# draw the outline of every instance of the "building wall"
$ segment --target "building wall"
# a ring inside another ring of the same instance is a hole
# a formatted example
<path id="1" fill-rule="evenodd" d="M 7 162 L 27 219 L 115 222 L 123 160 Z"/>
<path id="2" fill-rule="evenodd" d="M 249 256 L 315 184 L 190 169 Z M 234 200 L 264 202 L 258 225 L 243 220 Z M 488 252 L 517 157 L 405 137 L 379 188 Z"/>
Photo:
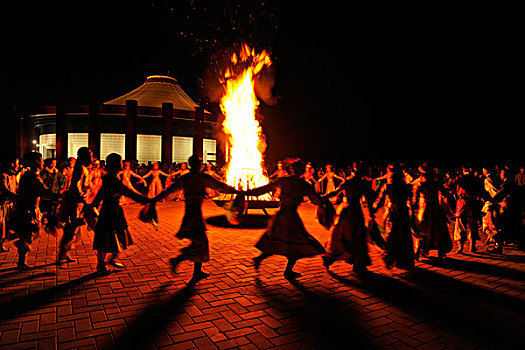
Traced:
<path id="1" fill-rule="evenodd" d="M 155 135 L 137 134 L 137 159 L 139 163 L 145 163 L 159 161 L 161 160 L 161 135 Z M 104 161 L 108 154 L 113 153 L 119 153 L 125 160 L 125 134 L 115 133 L 101 133 L 101 142 L 100 159 Z M 177 163 L 186 162 L 193 152 L 193 138 L 185 136 L 172 136 L 172 161 Z M 50 134 L 43 134 L 39 136 L 38 151 L 46 158 L 55 157 L 56 141 L 56 133 Z M 68 157 L 76 157 L 78 148 L 83 147 L 88 147 L 88 133 L 68 133 Z M 216 140 L 205 138 L 203 141 L 203 162 L 209 162 L 216 163 Z"/>

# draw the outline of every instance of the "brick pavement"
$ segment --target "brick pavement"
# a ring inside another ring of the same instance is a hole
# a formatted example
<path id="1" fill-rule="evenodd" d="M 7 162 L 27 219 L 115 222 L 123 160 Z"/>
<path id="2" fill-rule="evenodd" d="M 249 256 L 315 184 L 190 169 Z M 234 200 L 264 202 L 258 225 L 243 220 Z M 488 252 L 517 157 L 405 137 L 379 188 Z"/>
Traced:
<path id="1" fill-rule="evenodd" d="M 471 254 L 451 254 L 443 263 L 433 259 L 422 261 L 412 273 L 385 269 L 376 251 L 371 247 L 373 262 L 370 274 L 363 276 L 352 274 L 350 266 L 342 262 L 335 263 L 329 273 L 323 268 L 320 256 L 299 260 L 295 269 L 304 275 L 293 284 L 281 277 L 287 260 L 282 257 L 270 257 L 262 263 L 259 274 L 255 273 L 250 259 L 259 253 L 253 246 L 265 229 L 255 225 L 247 230 L 208 225 L 212 260 L 203 267 L 211 276 L 192 287 L 185 284 L 191 277 L 191 264 L 181 263 L 179 275 L 172 274 L 167 263 L 185 243 L 173 238 L 182 218 L 183 203 L 171 202 L 159 204 L 160 223 L 158 230 L 137 220 L 139 205 L 128 205 L 125 210 L 136 243 L 121 256 L 126 269 L 104 276 L 95 274 L 96 258 L 91 248 L 93 232 L 85 232 L 73 255 L 79 260 L 65 268 L 55 267 L 57 239 L 44 234 L 36 243 L 27 263 L 38 267 L 29 272 L 18 272 L 12 268 L 16 262 L 14 246 L 9 253 L 0 254 L 0 349 L 50 348 L 67 349 L 145 348 L 176 349 L 239 349 L 408 348 L 428 349 L 515 348 L 525 345 L 525 255 L 508 248 L 505 255 Z M 304 204 L 299 211 L 308 230 L 324 244 L 329 234 L 314 219 L 315 207 Z M 219 226 L 222 210 L 207 200 L 204 212 L 209 222 Z"/>

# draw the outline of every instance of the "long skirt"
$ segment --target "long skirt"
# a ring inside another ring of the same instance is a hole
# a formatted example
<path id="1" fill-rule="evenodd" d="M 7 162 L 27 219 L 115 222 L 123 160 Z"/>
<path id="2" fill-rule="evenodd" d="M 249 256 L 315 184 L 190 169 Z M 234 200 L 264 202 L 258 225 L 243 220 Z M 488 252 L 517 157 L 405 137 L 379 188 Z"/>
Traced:
<path id="1" fill-rule="evenodd" d="M 288 207 L 282 206 L 280 210 L 270 220 L 266 231 L 255 246 L 258 249 L 263 253 L 269 255 L 281 255 L 293 260 L 325 253 L 325 250 L 319 242 L 307 232 L 297 212 L 297 207 Z"/>
<path id="2" fill-rule="evenodd" d="M 349 203 L 349 205 L 342 210 L 332 229 L 331 238 L 327 246 L 327 256 L 335 259 L 348 261 L 350 263 L 365 266 L 371 265 L 371 260 L 368 253 L 367 234 L 367 229 L 365 225 L 365 220 L 360 203 L 358 201 Z"/>
<path id="3" fill-rule="evenodd" d="M 437 250 L 441 253 L 449 253 L 452 249 L 452 242 L 448 228 L 446 215 L 438 203 L 427 203 L 420 199 L 419 208 L 416 220 L 416 226 L 421 237 L 420 246 L 423 251 Z"/>
<path id="4" fill-rule="evenodd" d="M 133 245 L 133 240 L 128 228 L 122 207 L 118 205 L 117 206 L 103 207 L 101 210 L 100 217 L 96 226 L 93 243 L 93 250 L 109 253 L 117 253 L 127 249 L 129 245 Z"/>
<path id="5" fill-rule="evenodd" d="M 180 239 L 187 239 L 191 240 L 191 245 L 181 249 L 182 255 L 191 261 L 198 262 L 206 262 L 210 260 L 209 251 L 209 245 L 206 233 L 206 229 L 202 215 L 200 203 L 193 205 L 186 202 L 185 212 L 180 229 L 175 236 Z"/>
<path id="6" fill-rule="evenodd" d="M 414 255 L 412 234 L 410 224 L 410 219 L 408 211 L 399 213 L 394 210 L 391 210 L 385 221 L 385 230 L 387 237 L 385 247 L 385 254 L 383 259 L 388 266 L 395 266 L 398 268 L 406 270 L 412 270 L 414 266 Z"/>

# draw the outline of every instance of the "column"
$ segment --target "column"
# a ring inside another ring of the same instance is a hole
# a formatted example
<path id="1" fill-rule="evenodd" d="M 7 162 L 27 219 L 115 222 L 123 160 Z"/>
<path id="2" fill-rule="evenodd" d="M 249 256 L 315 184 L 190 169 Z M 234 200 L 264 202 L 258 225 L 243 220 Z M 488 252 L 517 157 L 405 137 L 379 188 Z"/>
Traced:
<path id="1" fill-rule="evenodd" d="M 173 123 L 173 103 L 162 103 L 162 130 L 161 153 L 161 158 L 162 162 L 171 163 L 172 161 L 172 145 Z"/>
<path id="2" fill-rule="evenodd" d="M 64 106 L 57 103 L 56 110 L 56 158 L 58 162 L 68 159 L 68 138 L 67 117 Z"/>
<path id="3" fill-rule="evenodd" d="M 203 147 L 204 125 L 204 107 L 195 107 L 194 133 L 193 140 L 193 154 L 203 158 Z"/>
<path id="4" fill-rule="evenodd" d="M 89 106 L 89 112 L 88 145 L 92 152 L 94 157 L 100 159 L 101 132 L 100 127 L 100 105 L 96 102 L 92 102 Z"/>
<path id="5" fill-rule="evenodd" d="M 132 161 L 133 160 L 137 159 L 137 114 L 138 104 L 136 100 L 126 100 L 126 119 L 125 154 L 125 159 Z"/>

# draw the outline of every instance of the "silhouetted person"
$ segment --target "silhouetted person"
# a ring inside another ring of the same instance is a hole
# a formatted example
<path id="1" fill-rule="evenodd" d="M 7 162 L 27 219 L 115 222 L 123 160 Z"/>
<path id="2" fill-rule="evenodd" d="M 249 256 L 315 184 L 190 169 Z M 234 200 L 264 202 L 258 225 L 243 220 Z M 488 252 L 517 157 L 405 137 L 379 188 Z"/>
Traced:
<path id="1" fill-rule="evenodd" d="M 319 242 L 307 232 L 297 212 L 298 207 L 303 200 L 303 196 L 308 196 L 313 204 L 320 205 L 322 201 L 309 184 L 299 177 L 304 173 L 305 169 L 304 163 L 297 161 L 292 164 L 292 174 L 288 177 L 283 177 L 272 183 L 258 188 L 246 191 L 246 196 L 259 196 L 274 190 L 280 189 L 280 210 L 270 220 L 268 224 L 267 230 L 255 246 L 263 253 L 254 259 L 255 268 L 258 269 L 261 262 L 266 258 L 272 255 L 281 255 L 288 258 L 288 262 L 284 274 L 285 278 L 293 279 L 302 275 L 292 270 L 296 261 L 302 258 L 325 253 L 325 250 Z"/>
<path id="2" fill-rule="evenodd" d="M 368 251 L 368 245 L 367 241 L 368 235 L 365 218 L 361 204 L 361 199 L 367 192 L 366 183 L 361 176 L 360 170 L 356 169 L 353 175 L 349 178 L 337 189 L 325 195 L 326 198 L 336 197 L 343 192 L 346 198 L 346 203 L 331 231 L 331 237 L 326 254 L 323 258 L 324 267 L 328 268 L 331 264 L 337 260 L 345 260 L 353 265 L 354 272 L 367 272 L 367 266 L 371 265 L 371 260 Z"/>
<path id="3" fill-rule="evenodd" d="M 90 193 L 90 179 L 88 167 L 92 164 L 93 159 L 91 150 L 85 146 L 78 149 L 77 156 L 71 179 L 71 183 L 68 191 L 66 191 L 64 200 L 65 220 L 64 232 L 60 244 L 57 260 L 57 264 L 60 265 L 62 261 L 71 262 L 77 261 L 69 256 L 68 253 L 72 248 L 81 226 L 85 225 L 83 214 L 83 208 Z"/>
<path id="4" fill-rule="evenodd" d="M 170 259 L 172 270 L 176 272 L 177 267 L 181 261 L 189 260 L 194 262 L 194 270 L 192 280 L 193 283 L 210 275 L 202 271 L 202 263 L 209 260 L 209 246 L 206 234 L 206 229 L 202 214 L 202 204 L 203 200 L 206 196 L 206 189 L 210 188 L 221 193 L 235 194 L 240 192 L 235 189 L 215 179 L 211 176 L 200 172 L 202 165 L 202 161 L 198 156 L 194 155 L 189 158 L 190 172 L 180 177 L 169 187 L 152 199 L 156 203 L 168 195 L 179 190 L 183 190 L 185 199 L 185 211 L 181 226 L 176 236 L 178 239 L 190 239 L 192 244 L 182 249 L 182 253 L 177 257 Z"/>
<path id="5" fill-rule="evenodd" d="M 121 196 L 125 196 L 130 198 L 139 203 L 148 204 L 152 200 L 137 193 L 123 184 L 122 180 L 118 179 L 118 175 L 122 170 L 122 157 L 116 153 L 112 153 L 106 157 L 106 169 L 107 173 L 102 180 L 102 185 L 91 205 L 96 208 L 102 202 L 99 216 L 95 231 L 93 243 L 93 250 L 97 251 L 98 264 L 97 265 L 97 271 L 101 273 L 108 273 L 105 260 L 107 252 L 110 256 L 107 263 L 117 268 L 124 268 L 123 264 L 116 260 L 120 251 L 127 249 L 133 242 L 123 210 L 119 203 Z"/>
<path id="6" fill-rule="evenodd" d="M 24 155 L 24 163 L 30 169 L 21 176 L 15 208 L 12 218 L 12 227 L 18 239 L 14 244 L 17 248 L 18 252 L 18 260 L 17 267 L 22 270 L 26 270 L 31 268 L 26 263 L 26 255 L 30 250 L 30 246 L 35 236 L 38 235 L 41 225 L 40 221 L 42 217 L 38 206 L 40 198 L 44 198 L 48 200 L 57 200 L 60 196 L 54 193 L 44 185 L 40 176 L 43 166 L 43 162 L 41 153 L 31 152 Z"/>

